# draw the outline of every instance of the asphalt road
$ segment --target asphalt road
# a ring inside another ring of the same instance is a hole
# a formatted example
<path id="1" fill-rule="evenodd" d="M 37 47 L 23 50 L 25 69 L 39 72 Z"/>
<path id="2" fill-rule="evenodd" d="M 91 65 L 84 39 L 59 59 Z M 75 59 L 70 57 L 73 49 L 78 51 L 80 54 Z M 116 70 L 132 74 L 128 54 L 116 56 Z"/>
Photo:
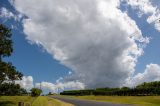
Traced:
<path id="1" fill-rule="evenodd" d="M 99 102 L 86 100 L 82 100 L 73 98 L 69 98 L 57 96 L 51 96 L 51 97 L 65 102 L 70 103 L 76 106 L 132 106 L 130 105 L 116 104 L 103 102 Z"/>

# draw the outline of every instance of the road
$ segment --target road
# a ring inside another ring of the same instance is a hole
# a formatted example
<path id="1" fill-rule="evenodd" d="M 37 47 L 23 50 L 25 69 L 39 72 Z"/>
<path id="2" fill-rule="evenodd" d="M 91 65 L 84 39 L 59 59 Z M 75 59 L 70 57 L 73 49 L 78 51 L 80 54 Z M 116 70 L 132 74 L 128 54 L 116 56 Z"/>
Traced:
<path id="1" fill-rule="evenodd" d="M 98 102 L 94 101 L 84 100 L 72 98 L 63 97 L 57 96 L 49 96 L 55 99 L 57 99 L 65 102 L 70 103 L 76 106 L 132 106 L 130 105 L 117 104 L 102 102 Z"/>

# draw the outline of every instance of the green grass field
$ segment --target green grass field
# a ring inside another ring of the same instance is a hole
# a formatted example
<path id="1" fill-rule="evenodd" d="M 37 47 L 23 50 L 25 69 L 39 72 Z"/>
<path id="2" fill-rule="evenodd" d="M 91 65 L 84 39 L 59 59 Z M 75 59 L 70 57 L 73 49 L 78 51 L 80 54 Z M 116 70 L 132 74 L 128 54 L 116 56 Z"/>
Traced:
<path id="1" fill-rule="evenodd" d="M 45 96 L 41 96 L 36 98 L 28 96 L 0 96 L 0 106 L 18 106 L 18 102 L 24 102 L 25 104 L 25 106 L 28 104 L 30 104 L 30 106 L 31 106 L 32 103 L 32 106 L 73 106 L 73 105 L 66 103 L 62 102 L 58 100 L 53 99 Z"/>
<path id="2" fill-rule="evenodd" d="M 70 97 L 82 99 L 89 100 L 99 101 L 108 102 L 119 104 L 132 104 L 136 106 L 160 106 L 160 96 L 68 96 Z"/>
<path id="3" fill-rule="evenodd" d="M 0 96 L 0 106 L 18 106 L 18 102 L 23 102 L 32 104 L 31 103 L 37 98 L 35 98 L 28 96 Z"/>

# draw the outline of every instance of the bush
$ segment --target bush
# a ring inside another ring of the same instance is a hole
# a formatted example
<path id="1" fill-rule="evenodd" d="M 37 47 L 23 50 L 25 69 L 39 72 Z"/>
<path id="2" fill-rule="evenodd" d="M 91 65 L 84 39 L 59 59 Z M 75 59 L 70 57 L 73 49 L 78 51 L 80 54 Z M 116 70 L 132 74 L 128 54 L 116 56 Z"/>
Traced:
<path id="1" fill-rule="evenodd" d="M 32 88 L 31 91 L 31 96 L 35 97 L 36 96 L 40 96 L 40 95 L 42 92 L 42 90 L 37 88 Z"/>

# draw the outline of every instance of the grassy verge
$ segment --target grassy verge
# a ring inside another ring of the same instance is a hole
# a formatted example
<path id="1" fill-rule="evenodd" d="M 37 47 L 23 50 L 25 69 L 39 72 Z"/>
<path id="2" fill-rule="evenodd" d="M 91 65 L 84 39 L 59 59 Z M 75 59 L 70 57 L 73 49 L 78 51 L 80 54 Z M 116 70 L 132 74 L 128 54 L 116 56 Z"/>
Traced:
<path id="1" fill-rule="evenodd" d="M 18 102 L 24 102 L 25 106 L 29 106 L 26 104 L 30 104 L 30 106 L 31 106 L 32 103 L 32 106 L 73 106 L 73 105 L 63 102 L 62 102 L 58 100 L 54 99 L 44 96 L 40 96 L 36 98 L 35 97 L 25 96 L 0 96 L 0 106 L 18 106 Z"/>
<path id="2" fill-rule="evenodd" d="M 0 96 L 0 106 L 18 106 L 18 102 L 23 102 L 31 104 L 35 99 L 35 98 L 28 96 Z"/>
<path id="3" fill-rule="evenodd" d="M 74 106 L 72 105 L 67 103 L 54 99 L 48 97 L 42 96 L 38 97 L 33 103 L 32 106 Z"/>
<path id="4" fill-rule="evenodd" d="M 119 104 L 132 104 L 136 106 L 160 106 L 160 96 L 69 96 L 69 97 L 82 99 L 89 100 L 99 101 L 108 102 Z"/>

